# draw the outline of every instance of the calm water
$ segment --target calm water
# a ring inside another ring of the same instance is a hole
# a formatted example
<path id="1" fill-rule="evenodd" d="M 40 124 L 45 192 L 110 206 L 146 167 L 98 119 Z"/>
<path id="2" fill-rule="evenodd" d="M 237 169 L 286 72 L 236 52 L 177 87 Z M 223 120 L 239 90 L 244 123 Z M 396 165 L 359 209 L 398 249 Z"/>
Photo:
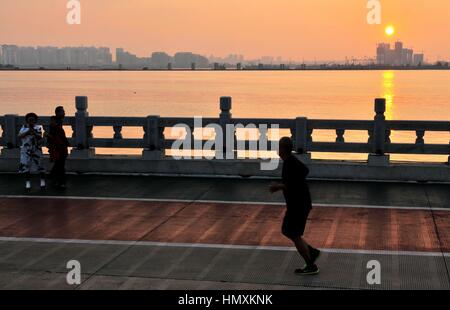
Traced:
<path id="1" fill-rule="evenodd" d="M 22 114 L 31 111 L 44 115 L 50 115 L 56 105 L 63 104 L 70 115 L 75 112 L 74 97 L 78 95 L 89 96 L 89 111 L 92 116 L 143 116 L 150 115 L 173 116 L 217 116 L 219 112 L 219 96 L 233 96 L 233 117 L 259 117 L 292 118 L 303 116 L 312 118 L 353 119 L 374 119 L 373 102 L 375 97 L 387 97 L 387 118 L 399 120 L 415 119 L 420 120 L 450 120 L 450 71 L 320 71 L 198 72 L 50 72 L 0 72 L 0 114 L 15 113 Z M 450 137 L 449 133 L 427 135 L 427 142 L 448 143 Z M 411 142 L 415 140 L 414 134 L 394 133 L 393 140 Z M 335 138 L 334 134 L 329 132 L 316 132 L 314 138 L 318 140 L 330 141 Z M 354 133 L 348 135 L 348 141 L 367 141 L 366 133 Z M 112 130 L 98 129 L 93 132 L 98 136 L 110 136 Z M 140 136 L 141 132 L 124 131 L 125 137 Z M 340 154 L 337 158 L 348 158 Z"/>

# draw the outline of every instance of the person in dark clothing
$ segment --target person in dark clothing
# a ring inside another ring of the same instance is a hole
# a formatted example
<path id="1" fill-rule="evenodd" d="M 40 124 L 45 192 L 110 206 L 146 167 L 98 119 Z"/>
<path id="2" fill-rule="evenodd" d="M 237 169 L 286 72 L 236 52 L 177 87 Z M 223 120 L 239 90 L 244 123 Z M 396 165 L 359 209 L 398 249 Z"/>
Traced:
<path id="1" fill-rule="evenodd" d="M 309 173 L 309 169 L 299 160 L 292 154 L 293 148 L 292 140 L 288 137 L 283 137 L 279 143 L 279 157 L 283 160 L 282 177 L 282 182 L 270 186 L 271 193 L 283 191 L 287 208 L 283 222 L 282 229 L 283 235 L 292 240 L 301 256 L 305 259 L 306 264 L 303 268 L 295 270 L 295 273 L 303 275 L 319 274 L 319 269 L 315 263 L 320 255 L 320 250 L 314 248 L 307 243 L 303 238 L 307 220 L 310 212 L 312 209 L 312 204 L 310 192 L 306 179 Z"/>
<path id="2" fill-rule="evenodd" d="M 53 167 L 51 171 L 51 175 L 54 187 L 62 188 L 66 188 L 66 173 L 65 168 L 66 160 L 68 156 L 68 149 L 69 143 L 64 130 L 63 125 L 63 121 L 65 117 L 65 112 L 64 107 L 60 106 L 55 109 L 55 115 L 51 119 L 50 128 L 48 136 L 48 147 L 50 155 L 50 159 L 53 163 Z"/>

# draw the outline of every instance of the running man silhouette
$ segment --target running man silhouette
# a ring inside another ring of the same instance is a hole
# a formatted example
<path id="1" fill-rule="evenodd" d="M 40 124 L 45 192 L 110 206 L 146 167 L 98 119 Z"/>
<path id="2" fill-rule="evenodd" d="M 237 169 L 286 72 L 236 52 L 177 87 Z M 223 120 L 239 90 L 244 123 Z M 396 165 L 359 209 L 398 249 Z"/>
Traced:
<path id="1" fill-rule="evenodd" d="M 306 224 L 309 214 L 312 209 L 312 205 L 310 191 L 307 183 L 306 178 L 309 173 L 309 169 L 299 160 L 292 154 L 293 150 L 293 143 L 290 137 L 283 137 L 279 143 L 279 150 L 278 154 L 283 161 L 282 176 L 282 182 L 270 186 L 270 192 L 274 193 L 279 191 L 283 191 L 287 208 L 282 226 L 282 233 L 294 243 L 299 253 L 307 263 L 303 268 L 295 270 L 295 274 L 306 275 L 319 274 L 319 269 L 315 263 L 321 252 L 308 244 L 303 238 Z"/>

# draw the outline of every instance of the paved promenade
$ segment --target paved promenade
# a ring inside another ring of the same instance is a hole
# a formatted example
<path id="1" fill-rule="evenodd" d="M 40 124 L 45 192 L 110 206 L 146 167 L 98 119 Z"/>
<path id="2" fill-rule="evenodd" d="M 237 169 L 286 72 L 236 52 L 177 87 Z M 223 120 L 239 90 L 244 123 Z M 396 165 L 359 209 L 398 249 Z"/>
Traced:
<path id="1" fill-rule="evenodd" d="M 361 289 L 450 289 L 449 267 L 450 259 L 450 185 L 438 184 L 311 181 L 312 196 L 315 206 L 307 226 L 306 239 L 324 251 L 318 263 L 321 272 L 319 276 L 301 277 L 293 274 L 293 270 L 302 266 L 303 262 L 287 240 L 279 232 L 284 210 L 282 195 L 269 195 L 268 188 L 271 181 L 262 179 L 202 178 L 144 176 L 70 175 L 69 188 L 65 191 L 35 189 L 28 193 L 22 187 L 22 179 L 16 174 L 2 174 L 0 178 L 0 289 Z M 66 262 L 74 259 L 80 261 L 82 268 L 82 285 L 70 287 L 66 282 Z M 369 270 L 366 265 L 371 259 L 381 262 L 381 285 L 370 286 L 365 279 Z"/>

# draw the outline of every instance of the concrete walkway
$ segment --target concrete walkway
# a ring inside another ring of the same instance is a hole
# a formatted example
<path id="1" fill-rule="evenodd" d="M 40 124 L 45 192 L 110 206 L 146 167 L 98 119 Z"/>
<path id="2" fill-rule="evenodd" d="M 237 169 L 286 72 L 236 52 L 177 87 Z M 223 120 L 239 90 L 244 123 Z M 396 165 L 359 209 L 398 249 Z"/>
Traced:
<path id="1" fill-rule="evenodd" d="M 20 175 L 0 175 L 0 289 L 450 289 L 448 270 L 450 263 L 450 185 L 421 184 L 342 182 L 310 182 L 315 206 L 309 221 L 305 237 L 313 244 L 324 250 L 318 263 L 321 270 L 320 276 L 300 277 L 293 274 L 293 270 L 302 266 L 303 262 L 287 240 L 280 233 L 280 224 L 284 210 L 281 195 L 270 196 L 267 191 L 270 180 L 248 179 L 228 179 L 143 176 L 102 176 L 96 175 L 70 176 L 69 189 L 63 192 L 52 189 L 25 192 Z M 82 285 L 70 287 L 66 282 L 66 262 L 74 259 L 80 261 L 82 268 Z M 375 259 L 381 263 L 381 285 L 368 285 L 366 278 L 368 272 L 367 263 Z"/>
<path id="2" fill-rule="evenodd" d="M 65 280 L 67 272 L 64 263 L 75 258 L 80 261 L 82 268 L 82 285 L 71 288 L 86 289 L 277 289 L 438 289 L 450 289 L 449 283 L 443 258 L 438 256 L 410 255 L 343 253 L 325 252 L 319 262 L 322 271 L 318 276 L 302 277 L 293 274 L 293 270 L 302 264 L 295 251 L 289 250 L 214 248 L 209 247 L 141 245 L 94 244 L 50 242 L 0 242 L 1 261 L 0 284 L 1 289 L 70 289 Z M 378 260 L 381 265 L 381 285 L 369 286 L 366 280 L 366 263 L 372 260 Z"/>
<path id="3" fill-rule="evenodd" d="M 22 176 L 15 174 L 0 174 L 0 195 L 27 196 L 63 196 L 122 198 L 153 199 L 174 199 L 194 201 L 198 200 L 276 203 L 283 203 L 283 198 L 281 194 L 271 195 L 268 191 L 268 187 L 274 180 L 234 178 L 202 178 L 180 177 L 148 176 L 75 175 L 71 175 L 69 181 L 69 189 L 65 191 L 60 191 L 50 188 L 44 192 L 40 191 L 37 181 L 33 184 L 36 188 L 29 192 L 25 190 Z M 450 184 L 433 184 L 377 182 L 310 181 L 310 185 L 314 204 L 388 206 L 415 208 L 441 208 L 450 209 Z"/>

